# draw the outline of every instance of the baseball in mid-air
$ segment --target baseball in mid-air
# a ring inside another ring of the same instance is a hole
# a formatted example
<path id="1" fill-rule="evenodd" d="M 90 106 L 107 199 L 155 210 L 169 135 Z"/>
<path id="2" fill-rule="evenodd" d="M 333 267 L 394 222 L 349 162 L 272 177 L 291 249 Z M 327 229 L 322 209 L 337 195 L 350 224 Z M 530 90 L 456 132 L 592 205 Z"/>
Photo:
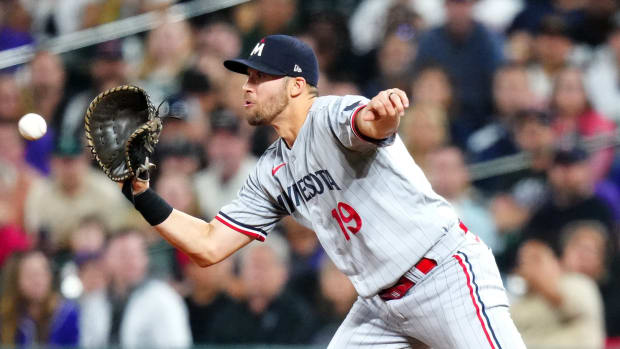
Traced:
<path id="1" fill-rule="evenodd" d="M 46 122 L 43 117 L 38 114 L 34 113 L 28 113 L 21 117 L 18 123 L 18 128 L 20 133 L 25 139 L 30 140 L 35 140 L 41 138 L 45 134 L 47 130 L 47 126 Z"/>

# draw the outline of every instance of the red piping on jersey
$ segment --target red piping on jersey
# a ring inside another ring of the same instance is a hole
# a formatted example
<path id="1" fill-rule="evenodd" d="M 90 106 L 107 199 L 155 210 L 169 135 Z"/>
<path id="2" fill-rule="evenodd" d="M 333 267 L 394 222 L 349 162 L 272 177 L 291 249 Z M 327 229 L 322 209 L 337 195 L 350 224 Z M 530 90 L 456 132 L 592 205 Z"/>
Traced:
<path id="1" fill-rule="evenodd" d="M 471 283 L 470 276 L 460 256 L 456 255 L 452 256 L 458 261 L 464 272 L 466 276 L 467 284 L 470 292 L 470 296 L 474 305 L 476 312 L 478 318 L 480 322 L 488 342 L 490 344 L 491 348 L 496 349 L 492 341 L 488 332 L 485 324 L 481 316 L 480 309 L 474 297 L 473 290 Z"/>
<path id="2" fill-rule="evenodd" d="M 272 175 L 275 176 L 276 172 L 282 167 L 286 165 L 286 163 L 283 163 L 277 166 L 272 169 Z"/>
<path id="3" fill-rule="evenodd" d="M 362 140 L 366 141 L 358 132 L 355 122 L 355 118 L 360 110 L 367 106 L 365 105 L 360 105 L 353 113 L 351 119 L 351 127 L 355 135 Z"/>
<path id="4" fill-rule="evenodd" d="M 264 241 L 265 237 L 259 234 L 254 233 L 237 227 L 231 224 L 219 216 L 219 215 L 215 217 L 215 218 L 230 228 L 236 231 L 256 239 L 260 241 Z"/>

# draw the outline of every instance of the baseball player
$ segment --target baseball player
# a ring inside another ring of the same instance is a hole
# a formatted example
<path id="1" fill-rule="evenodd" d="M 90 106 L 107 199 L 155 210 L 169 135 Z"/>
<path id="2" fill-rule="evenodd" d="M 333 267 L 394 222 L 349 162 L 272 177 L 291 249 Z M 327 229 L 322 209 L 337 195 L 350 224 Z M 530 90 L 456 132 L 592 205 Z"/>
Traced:
<path id="1" fill-rule="evenodd" d="M 492 253 L 458 218 L 449 203 L 435 193 L 396 133 L 400 118 L 409 104 L 406 94 L 398 89 L 386 89 L 370 100 L 360 96 L 317 96 L 318 64 L 312 49 L 298 39 L 283 35 L 270 35 L 258 42 L 247 59 L 228 60 L 223 63 L 228 70 L 249 75 L 243 87 L 248 121 L 251 125 L 272 125 L 281 137 L 265 151 L 234 201 L 222 208 L 214 220 L 208 223 L 173 209 L 148 186 L 148 182 L 132 181 L 133 199 L 136 207 L 164 238 L 187 253 L 199 265 L 206 266 L 219 262 L 253 240 L 263 241 L 281 218 L 289 214 L 302 224 L 315 231 L 324 249 L 338 268 L 350 278 L 360 296 L 330 343 L 329 348 L 362 347 L 393 348 L 526 348 L 509 315 L 507 297 Z"/>

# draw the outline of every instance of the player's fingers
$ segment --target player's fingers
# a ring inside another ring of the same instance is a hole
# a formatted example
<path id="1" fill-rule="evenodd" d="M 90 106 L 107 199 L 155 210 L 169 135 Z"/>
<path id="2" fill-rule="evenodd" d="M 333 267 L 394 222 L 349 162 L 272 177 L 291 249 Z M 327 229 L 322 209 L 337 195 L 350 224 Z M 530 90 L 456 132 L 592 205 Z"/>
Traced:
<path id="1" fill-rule="evenodd" d="M 379 96 L 378 96 L 374 98 L 373 98 L 369 104 L 371 110 L 373 110 L 378 118 L 381 118 L 386 117 L 387 113 L 385 106 L 386 103 L 381 101 Z"/>
<path id="2" fill-rule="evenodd" d="M 409 106 L 409 100 L 406 94 L 403 90 L 397 88 L 393 88 L 395 89 L 392 89 L 392 92 L 399 96 L 402 104 L 404 108 L 408 108 Z"/>
<path id="3" fill-rule="evenodd" d="M 389 90 L 385 91 L 382 91 L 378 96 L 380 100 L 384 105 L 386 112 L 386 117 L 395 117 L 397 114 L 397 112 L 393 105 L 393 103 L 390 99 L 391 94 L 393 93 Z"/>
<path id="4" fill-rule="evenodd" d="M 395 93 L 390 93 L 389 96 L 391 102 L 396 112 L 397 117 L 398 116 L 402 116 L 404 114 L 404 110 L 405 108 L 399 96 Z"/>

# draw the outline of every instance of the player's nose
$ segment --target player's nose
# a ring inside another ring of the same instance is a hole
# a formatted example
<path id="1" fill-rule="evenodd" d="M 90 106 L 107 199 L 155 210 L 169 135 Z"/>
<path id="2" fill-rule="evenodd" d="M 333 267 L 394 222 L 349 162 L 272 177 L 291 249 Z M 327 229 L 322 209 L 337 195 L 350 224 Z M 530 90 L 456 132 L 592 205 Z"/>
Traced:
<path id="1" fill-rule="evenodd" d="M 248 78 L 245 82 L 242 87 L 243 91 L 247 94 L 249 92 L 255 91 L 254 90 L 255 86 L 254 85 L 250 80 L 249 76 Z"/>

